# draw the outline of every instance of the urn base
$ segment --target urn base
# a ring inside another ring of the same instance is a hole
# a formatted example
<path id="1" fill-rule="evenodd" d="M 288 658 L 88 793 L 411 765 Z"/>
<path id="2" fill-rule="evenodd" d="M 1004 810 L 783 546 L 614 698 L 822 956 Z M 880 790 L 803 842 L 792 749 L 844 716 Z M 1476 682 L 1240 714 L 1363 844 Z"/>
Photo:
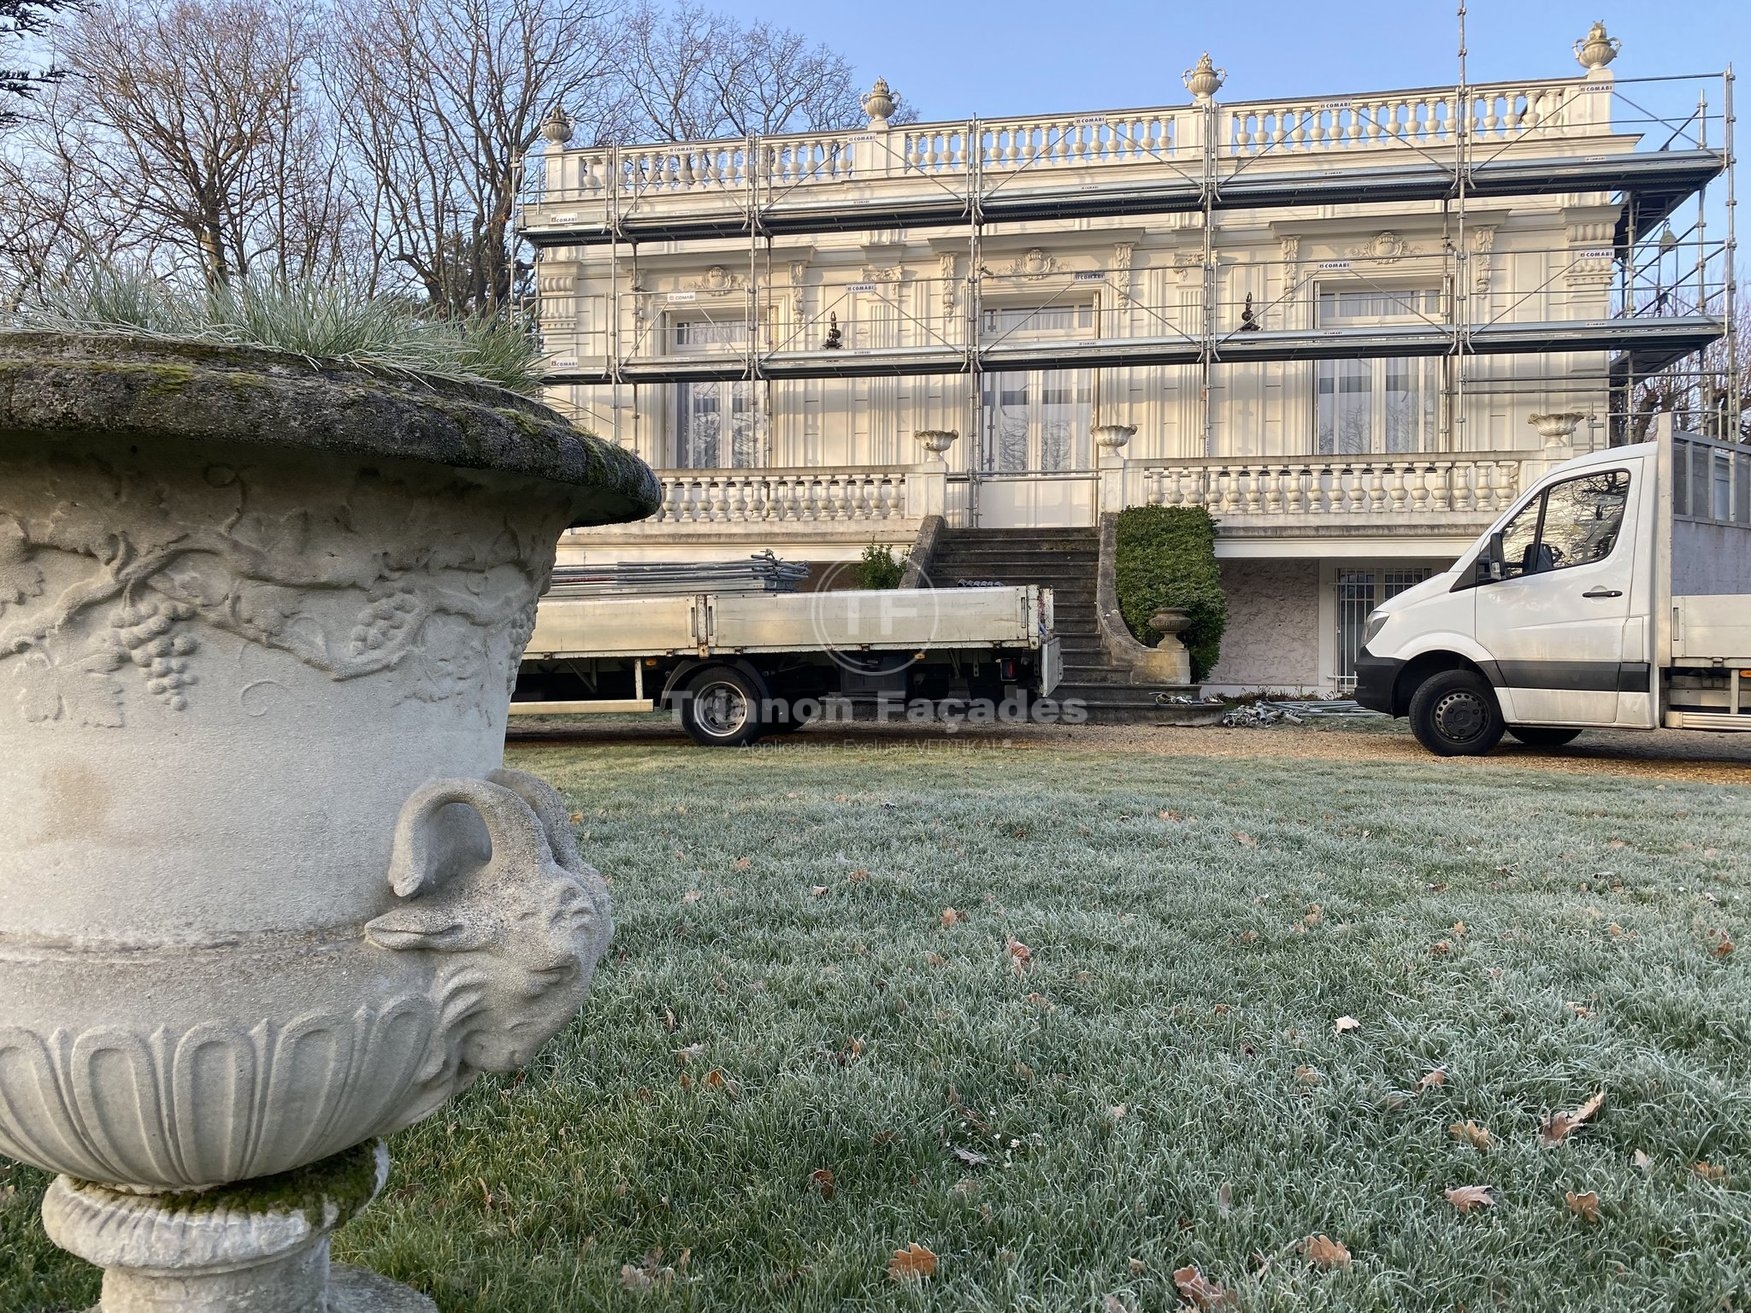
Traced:
<path id="1" fill-rule="evenodd" d="M 374 1313 L 435 1313 L 435 1304 L 421 1295 L 362 1269 L 330 1265 L 331 1234 L 364 1209 L 383 1186 L 389 1162 L 381 1142 L 353 1149 L 298 1171 L 199 1193 L 135 1194 L 61 1176 L 52 1184 L 42 1204 L 45 1226 L 53 1242 L 104 1270 L 101 1302 L 91 1313 Z"/>

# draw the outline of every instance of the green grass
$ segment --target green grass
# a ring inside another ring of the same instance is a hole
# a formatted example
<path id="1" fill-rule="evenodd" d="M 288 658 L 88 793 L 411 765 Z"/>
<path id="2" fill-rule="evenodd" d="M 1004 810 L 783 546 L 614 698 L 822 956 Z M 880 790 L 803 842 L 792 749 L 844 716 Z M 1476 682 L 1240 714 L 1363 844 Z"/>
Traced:
<path id="1" fill-rule="evenodd" d="M 430 1291 L 443 1310 L 1139 1310 L 1175 1308 L 1172 1270 L 1194 1263 L 1252 1310 L 1678 1310 L 1743 1308 L 1751 1297 L 1751 928 L 1746 917 L 1748 789 L 1498 769 L 1190 759 L 1035 751 L 835 749 L 805 734 L 794 751 L 714 754 L 670 744 L 512 749 L 511 764 L 545 774 L 574 800 L 588 856 L 612 877 L 619 931 L 584 1015 L 519 1078 L 490 1078 L 445 1112 L 397 1138 L 387 1194 L 337 1241 L 339 1254 Z M 0 1308 L 81 1307 L 96 1291 L 91 1270 L 49 1248 L 33 1215 L 42 1176 L 15 1168 L 13 1202 L 0 1210 Z M 1540 1120 L 1603 1089 L 1604 1111 L 1560 1148 L 1539 1147 Z M 884 1275 L 890 1254 L 913 1241 L 941 1256 L 934 1280 L 901 1286 Z M 1316 1273 L 1294 1247 L 1319 1232 L 1350 1247 L 1350 1269 Z M 1497 1186 L 1499 1206 L 1462 1217 L 1441 1192 L 1467 1183 Z M 1449 1138 L 1450 1124 L 1483 1123 L 1499 1144 L 1483 1154 Z M 1597 1191 L 1604 1218 L 1591 1226 L 1565 1207 L 1564 1191 Z M 652 1290 L 622 1285 L 627 1264 L 657 1273 Z M 1026 971 L 1012 969 L 1011 937 L 1032 951 Z M 1698 1160 L 1726 1169 L 1722 1184 L 1691 1171 Z M 1446 1084 L 1418 1093 L 1418 1079 L 1439 1066 Z M 834 1174 L 831 1199 L 810 1185 L 818 1170 Z M 1747 946 L 1718 956 L 1721 935 Z"/>

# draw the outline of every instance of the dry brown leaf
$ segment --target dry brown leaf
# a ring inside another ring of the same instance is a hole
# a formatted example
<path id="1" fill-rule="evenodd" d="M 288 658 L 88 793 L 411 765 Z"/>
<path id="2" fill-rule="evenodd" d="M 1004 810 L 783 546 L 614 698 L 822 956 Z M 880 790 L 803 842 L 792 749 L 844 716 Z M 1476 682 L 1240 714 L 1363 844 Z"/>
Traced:
<path id="1" fill-rule="evenodd" d="M 1483 1208 L 1495 1206 L 1497 1199 L 1494 1187 L 1486 1185 L 1474 1185 L 1448 1188 L 1444 1191 L 1445 1198 L 1462 1214 L 1468 1213 L 1474 1208 Z"/>
<path id="2" fill-rule="evenodd" d="M 1213 1005 L 1212 1011 L 1214 1015 L 1225 1015 L 1232 1010 L 1231 1005 L 1226 1003 L 1218 1003 Z"/>
<path id="3" fill-rule="evenodd" d="M 1493 1147 L 1495 1142 L 1492 1133 L 1485 1127 L 1469 1120 L 1462 1123 L 1456 1122 L 1449 1127 L 1449 1135 L 1456 1141 L 1468 1143 L 1480 1151 L 1486 1151 Z"/>
<path id="4" fill-rule="evenodd" d="M 1341 1035 L 1348 1032 L 1360 1029 L 1361 1023 L 1352 1016 L 1345 1015 L 1336 1019 L 1333 1024 L 1334 1033 Z"/>
<path id="5" fill-rule="evenodd" d="M 1133 1275 L 1139 1275 L 1146 1271 L 1146 1265 L 1143 1260 L 1133 1257 L 1128 1260 L 1128 1270 Z"/>
<path id="6" fill-rule="evenodd" d="M 666 1030 L 673 1032 L 679 1028 L 679 1023 L 671 1007 L 664 1006 L 664 1025 Z"/>
<path id="7" fill-rule="evenodd" d="M 1297 1081 L 1306 1085 L 1315 1086 L 1321 1083 L 1323 1079 L 1322 1075 L 1316 1068 L 1309 1066 L 1297 1066 L 1294 1070 L 1294 1074 Z"/>
<path id="8" fill-rule="evenodd" d="M 692 904 L 697 902 L 701 899 L 702 895 L 699 890 L 688 890 L 683 895 L 681 901 L 684 904 Z"/>
<path id="9" fill-rule="evenodd" d="M 1541 1143 L 1548 1147 L 1562 1143 L 1574 1131 L 1590 1120 L 1604 1104 L 1605 1095 L 1600 1091 L 1577 1109 L 1553 1112 L 1543 1123 L 1540 1130 Z"/>
<path id="10" fill-rule="evenodd" d="M 1107 1110 L 1110 1118 L 1115 1121 L 1122 1120 L 1127 1114 L 1127 1105 L 1123 1104 L 1110 1105 Z"/>
<path id="11" fill-rule="evenodd" d="M 1645 1173 L 1651 1173 L 1654 1164 L 1652 1158 L 1643 1150 L 1637 1148 L 1632 1155 L 1632 1166 Z"/>
<path id="12" fill-rule="evenodd" d="M 1311 1237 L 1303 1241 L 1300 1248 L 1303 1255 L 1312 1266 L 1323 1270 L 1330 1270 L 1349 1267 L 1352 1260 L 1350 1252 L 1344 1244 L 1322 1233 Z"/>
<path id="13" fill-rule="evenodd" d="M 1723 932 L 1718 932 L 1711 946 L 1711 955 L 1716 958 L 1725 958 L 1733 953 L 1735 946 L 1732 940 Z"/>
<path id="14" fill-rule="evenodd" d="M 1245 831 L 1234 831 L 1233 838 L 1243 846 L 1256 848 L 1258 845 L 1258 840 Z"/>
<path id="15" fill-rule="evenodd" d="M 1695 1163 L 1692 1168 L 1693 1173 L 1701 1179 L 1713 1183 L 1720 1183 L 1726 1180 L 1727 1172 L 1724 1167 L 1703 1160 Z"/>
<path id="16" fill-rule="evenodd" d="M 935 1252 L 913 1241 L 904 1248 L 895 1251 L 887 1269 L 888 1278 L 899 1281 L 928 1279 L 936 1273 L 938 1260 Z"/>
<path id="17" fill-rule="evenodd" d="M 1220 1308 L 1232 1306 L 1234 1302 L 1233 1292 L 1206 1278 L 1196 1265 L 1179 1268 L 1173 1272 L 1172 1277 L 1175 1286 L 1182 1298 L 1198 1309 Z"/>
<path id="18" fill-rule="evenodd" d="M 1431 947 L 1431 955 L 1438 957 L 1445 956 L 1451 952 L 1451 943 L 1447 940 L 1443 939 L 1435 942 Z"/>
<path id="19" fill-rule="evenodd" d="M 926 952 L 924 959 L 927 965 L 934 966 L 941 966 L 946 964 L 948 959 L 942 955 L 932 952 Z"/>
<path id="20" fill-rule="evenodd" d="M 859 868 L 851 871 L 847 877 L 848 881 L 852 883 L 860 883 L 867 882 L 870 877 L 869 871 L 865 869 Z"/>
<path id="21" fill-rule="evenodd" d="M 1443 1086 L 1446 1081 L 1446 1072 L 1444 1068 L 1438 1068 L 1428 1071 L 1418 1082 L 1419 1090 L 1426 1091 Z"/>
<path id="22" fill-rule="evenodd" d="M 810 895 L 814 897 L 821 897 L 829 892 L 828 886 L 816 885 L 809 888 Z"/>
<path id="23" fill-rule="evenodd" d="M 1233 1203 L 1233 1191 L 1231 1183 L 1225 1182 L 1220 1185 L 1217 1195 L 1217 1206 L 1220 1214 L 1226 1215 L 1232 1211 Z"/>
<path id="24" fill-rule="evenodd" d="M 1258 940 L 1260 936 L 1256 930 L 1249 929 L 1240 933 L 1238 937 L 1239 942 L 1246 944 L 1250 944 Z"/>
<path id="25" fill-rule="evenodd" d="M 1454 938 L 1461 938 L 1465 937 L 1468 931 L 1468 926 L 1463 920 L 1459 920 L 1452 924 L 1450 932 Z"/>
<path id="26" fill-rule="evenodd" d="M 751 869 L 752 861 L 751 857 L 743 856 L 735 861 L 734 866 L 736 870 L 745 871 Z"/>
<path id="27" fill-rule="evenodd" d="M 830 1169 L 821 1168 L 812 1172 L 808 1179 L 810 1188 L 816 1192 L 823 1201 L 831 1200 L 836 1192 L 834 1173 Z"/>
<path id="28" fill-rule="evenodd" d="M 972 1167 L 985 1166 L 989 1161 L 988 1156 L 963 1147 L 954 1147 L 951 1154 L 965 1166 Z"/>
<path id="29" fill-rule="evenodd" d="M 702 1043 L 695 1043 L 675 1051 L 678 1064 L 684 1066 L 694 1059 L 703 1055 L 707 1047 Z"/>
<path id="30" fill-rule="evenodd" d="M 1311 927 L 1320 924 L 1323 918 L 1323 908 L 1319 903 L 1310 904 L 1302 919 L 1305 925 Z"/>
<path id="31" fill-rule="evenodd" d="M 1018 975 L 1023 973 L 1031 962 L 1032 953 L 1028 946 L 1013 937 L 1007 937 L 1007 950 L 1011 960 L 1012 967 Z"/>
<path id="32" fill-rule="evenodd" d="M 715 1068 L 708 1072 L 703 1082 L 705 1089 L 723 1091 L 733 1097 L 739 1095 L 740 1091 L 739 1085 L 727 1076 L 722 1069 Z"/>
<path id="33" fill-rule="evenodd" d="M 1158 812 L 1158 818 L 1161 819 L 1177 822 L 1182 819 L 1181 814 L 1176 809 L 1165 809 Z"/>
<path id="34" fill-rule="evenodd" d="M 1129 1306 L 1117 1296 L 1109 1293 L 1103 1297 L 1102 1307 L 1103 1313 L 1131 1313 Z"/>
<path id="35" fill-rule="evenodd" d="M 1037 992 L 1030 992 L 1024 998 L 1024 1002 L 1037 1007 L 1041 1007 L 1048 1011 L 1055 1011 L 1057 1007 L 1046 996 Z"/>
<path id="36" fill-rule="evenodd" d="M 941 925 L 945 927 L 951 927 L 961 922 L 964 918 L 963 914 L 951 906 L 947 908 L 941 913 L 940 920 Z"/>
<path id="37" fill-rule="evenodd" d="M 1582 1192 L 1565 1192 L 1565 1202 L 1568 1209 L 1589 1223 L 1598 1223 L 1601 1219 L 1598 1194 L 1592 1191 Z"/>

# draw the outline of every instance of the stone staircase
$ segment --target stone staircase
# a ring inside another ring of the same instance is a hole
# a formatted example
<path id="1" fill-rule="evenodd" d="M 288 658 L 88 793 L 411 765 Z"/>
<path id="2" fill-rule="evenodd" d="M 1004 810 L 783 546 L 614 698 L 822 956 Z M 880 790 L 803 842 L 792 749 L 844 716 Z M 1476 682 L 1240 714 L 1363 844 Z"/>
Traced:
<path id="1" fill-rule="evenodd" d="M 1094 529 L 943 530 L 939 536 L 926 571 L 932 587 L 953 588 L 962 580 L 981 580 L 1015 585 L 1036 584 L 1053 588 L 1055 621 L 1064 665 L 1062 681 L 1052 696 L 1060 700 L 1079 699 L 1087 705 L 1090 721 L 1104 723 L 1159 719 L 1160 709 L 1153 696 L 1159 691 L 1185 692 L 1190 690 L 1133 684 L 1129 668 L 1112 663 L 1100 636 L 1096 611 L 1096 585 L 1099 554 L 1098 532 Z"/>

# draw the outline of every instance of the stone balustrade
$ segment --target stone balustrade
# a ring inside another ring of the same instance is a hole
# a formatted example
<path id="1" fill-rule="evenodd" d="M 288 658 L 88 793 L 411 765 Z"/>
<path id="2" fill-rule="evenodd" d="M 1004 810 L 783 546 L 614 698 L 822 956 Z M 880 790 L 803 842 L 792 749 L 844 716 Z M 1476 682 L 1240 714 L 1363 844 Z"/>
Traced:
<path id="1" fill-rule="evenodd" d="M 1215 516 L 1311 517 L 1424 516 L 1438 515 L 1488 519 L 1509 507 L 1521 487 L 1523 452 L 1246 459 L 1176 459 L 1127 462 L 1125 500 L 1131 505 L 1204 506 Z"/>
<path id="2" fill-rule="evenodd" d="M 782 523 L 821 525 L 872 525 L 918 518 L 919 510 L 908 507 L 909 482 L 916 477 L 903 468 L 830 468 L 669 470 L 658 473 L 663 492 L 662 506 L 647 523 L 666 526 L 711 524 Z"/>
<path id="3" fill-rule="evenodd" d="M 1461 113 L 1454 87 L 1360 94 L 1345 98 L 1280 100 L 1126 110 L 1066 116 L 997 118 L 972 122 L 913 124 L 884 130 L 793 134 L 708 142 L 566 149 L 549 153 L 545 170 L 536 170 L 528 200 L 535 204 L 601 201 L 616 184 L 622 196 L 738 197 L 812 185 L 913 177 L 967 177 L 976 162 L 982 175 L 1139 165 L 1199 156 L 1208 132 L 1216 157 L 1236 162 L 1363 149 L 1426 150 L 1454 145 Z M 1472 141 L 1506 146 L 1523 141 L 1535 146 L 1554 137 L 1610 131 L 1611 84 L 1564 79 L 1478 85 L 1466 91 Z"/>

